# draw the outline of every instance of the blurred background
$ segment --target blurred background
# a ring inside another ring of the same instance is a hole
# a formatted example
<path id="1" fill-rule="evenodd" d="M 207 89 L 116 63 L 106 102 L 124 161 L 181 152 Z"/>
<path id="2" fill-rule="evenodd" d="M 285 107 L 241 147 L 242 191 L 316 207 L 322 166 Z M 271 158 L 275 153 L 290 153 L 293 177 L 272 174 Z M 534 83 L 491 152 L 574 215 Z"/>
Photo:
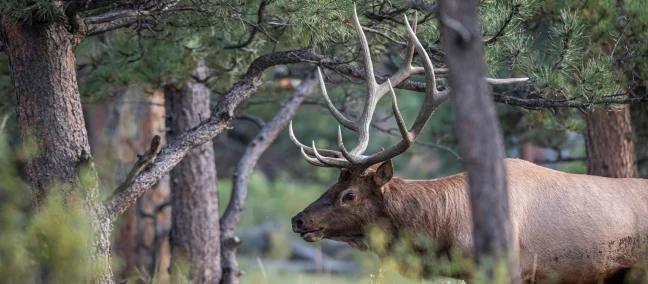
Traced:
<path id="1" fill-rule="evenodd" d="M 559 1 L 509 0 L 479 2 L 489 76 L 496 78 L 531 77 L 530 83 L 493 87 L 499 121 L 503 131 L 507 155 L 565 172 L 614 176 L 613 170 L 600 161 L 625 156 L 625 166 L 637 176 L 648 177 L 648 107 L 644 99 L 648 65 L 646 5 L 643 1 Z M 353 66 L 362 66 L 349 18 L 353 15 L 351 2 L 317 0 L 300 2 L 278 0 L 270 1 L 228 1 L 208 7 L 209 13 L 173 13 L 157 15 L 155 25 L 132 25 L 88 37 L 75 49 L 77 76 L 89 142 L 101 183 L 101 196 L 105 199 L 123 182 L 140 155 L 148 150 L 152 137 L 159 134 L 164 142 L 182 131 L 169 123 L 191 109 L 185 106 L 170 113 L 169 96 L 192 96 L 197 87 L 206 92 L 212 109 L 244 75 L 255 58 L 265 54 L 294 49 L 312 49 L 327 57 L 342 60 Z M 278 135 L 269 139 L 256 138 L 296 93 L 305 96 L 291 119 L 296 137 L 306 144 L 313 140 L 320 148 L 337 149 L 337 121 L 329 114 L 318 82 L 312 90 L 302 91 L 318 62 L 304 62 L 266 68 L 258 91 L 238 106 L 232 124 L 213 140 L 213 158 L 217 174 L 218 206 L 221 217 L 228 205 L 244 154 L 262 143 L 267 143 L 247 180 L 247 200 L 235 233 L 241 240 L 237 255 L 244 283 L 368 283 L 407 281 L 395 272 L 382 271 L 379 259 L 370 252 L 357 252 L 345 244 L 326 240 L 308 244 L 291 231 L 290 218 L 316 199 L 337 180 L 338 170 L 309 165 L 291 140 L 285 123 L 277 127 Z M 58 273 L 59 280 L 72 282 L 90 271 L 83 261 L 89 236 L 84 235 L 83 214 L 70 214 L 60 203 L 50 202 L 36 214 L 32 206 L 25 163 L 35 155 L 20 136 L 8 58 L 0 53 L 0 278 L 14 284 L 33 277 L 34 272 L 45 266 Z M 170 280 L 173 178 L 167 176 L 153 187 L 118 219 L 112 235 L 113 271 L 117 278 L 144 283 Z M 406 39 L 401 15 L 419 13 L 418 35 L 437 67 L 444 67 L 434 1 L 358 1 L 358 14 L 367 34 L 377 72 L 392 75 L 401 63 Z M 450 101 L 438 108 L 413 148 L 394 159 L 396 176 L 409 179 L 433 179 L 463 172 L 458 151 Z M 362 78 L 323 66 L 328 93 L 336 107 L 353 119 L 361 114 L 365 92 Z M 381 100 L 373 118 L 368 154 L 400 141 L 389 98 Z M 423 100 L 421 92 L 397 88 L 399 106 L 409 126 L 414 121 Z M 210 114 L 202 114 L 190 120 L 184 130 L 196 126 Z M 343 133 L 348 146 L 358 139 L 350 132 Z M 507 97 L 519 98 L 527 103 L 508 103 Z M 631 103 L 613 104 L 622 99 L 641 98 Z M 13 8 L 7 4 L 0 4 L 3 14 Z M 442 76 L 438 81 L 442 89 L 446 82 Z"/>

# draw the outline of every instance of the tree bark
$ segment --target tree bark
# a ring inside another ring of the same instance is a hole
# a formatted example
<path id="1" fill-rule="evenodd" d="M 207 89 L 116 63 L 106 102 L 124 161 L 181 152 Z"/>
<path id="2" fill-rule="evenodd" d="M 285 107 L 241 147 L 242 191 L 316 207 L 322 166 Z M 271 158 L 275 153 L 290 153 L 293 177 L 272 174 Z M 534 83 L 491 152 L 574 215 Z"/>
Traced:
<path id="1" fill-rule="evenodd" d="M 643 103 L 641 104 L 634 104 L 630 106 L 631 118 L 631 126 L 635 134 L 635 149 L 638 177 L 644 178 L 648 178 L 648 103 Z"/>
<path id="2" fill-rule="evenodd" d="M 232 195 L 221 221 L 222 255 L 223 278 L 221 283 L 226 284 L 238 284 L 240 274 L 236 257 L 236 251 L 240 242 L 239 238 L 235 236 L 235 229 L 240 219 L 245 206 L 249 177 L 260 157 L 276 138 L 280 132 L 295 114 L 297 110 L 302 103 L 312 92 L 317 82 L 315 75 L 312 71 L 307 76 L 296 89 L 292 97 L 285 103 L 272 120 L 263 126 L 261 130 L 248 145 L 243 155 L 237 165 L 236 170 L 233 176 Z"/>
<path id="3" fill-rule="evenodd" d="M 631 178 L 637 176 L 637 170 L 635 162 L 635 149 L 633 133 L 630 117 L 630 107 L 626 105 L 615 111 L 610 111 L 603 109 L 596 110 L 588 114 L 586 118 L 587 125 L 586 140 L 586 144 L 588 160 L 588 174 L 593 175 L 618 178 Z"/>
<path id="4" fill-rule="evenodd" d="M 112 222 L 99 199 L 99 187 L 97 175 L 94 165 L 89 158 L 90 149 L 76 79 L 74 50 L 84 34 L 71 33 L 62 23 L 35 23 L 31 25 L 14 25 L 5 17 L 0 17 L 0 38 L 9 60 L 11 80 L 15 90 L 17 117 L 25 152 L 28 157 L 26 171 L 31 185 L 33 206 L 38 210 L 44 204 L 49 190 L 56 190 L 63 194 L 66 203 L 79 206 L 84 209 L 94 231 L 92 259 L 97 265 L 96 283 L 113 283 L 110 262 L 110 236 L 112 229 Z M 79 168 L 82 164 L 88 165 L 90 180 L 80 180 L 77 175 Z"/>
<path id="5" fill-rule="evenodd" d="M 124 88 L 116 88 L 113 97 L 105 103 L 86 106 L 90 115 L 86 115 L 89 135 L 95 161 L 101 169 L 107 169 L 102 177 L 103 186 L 107 188 L 117 188 L 125 179 L 131 166 L 138 160 L 137 155 L 146 152 L 153 136 L 163 134 L 165 127 L 165 119 L 164 94 L 160 89 L 148 94 L 141 85 L 134 84 Z M 170 198 L 169 180 L 167 175 L 157 183 L 117 220 L 117 236 L 113 244 L 113 251 L 122 261 L 123 265 L 118 268 L 117 281 L 135 276 L 155 277 L 156 280 L 164 281 L 169 278 L 168 270 L 171 256 L 169 248 L 169 233 L 171 226 L 171 211 L 168 202 Z"/>
<path id="6" fill-rule="evenodd" d="M 76 78 L 74 49 L 76 45 L 75 37 L 69 34 L 62 24 L 45 24 L 29 26 L 14 26 L 4 17 L 1 22 L 5 49 L 9 60 L 11 77 L 15 92 L 18 123 L 23 141 L 30 159 L 27 162 L 26 170 L 31 183 L 33 204 L 37 208 L 43 205 L 47 190 L 59 185 L 70 191 L 78 189 L 76 173 L 80 155 L 82 151 L 90 152 Z"/>
<path id="7" fill-rule="evenodd" d="M 171 236 L 172 258 L 172 275 L 175 279 L 181 271 L 178 268 L 188 263 L 190 270 L 188 276 L 196 283 L 219 283 L 221 278 L 220 253 L 220 233 L 218 203 L 217 180 L 213 144 L 209 141 L 190 151 L 171 172 L 172 202 L 172 225 Z M 200 62 L 193 75 L 200 81 L 187 82 L 181 89 L 171 84 L 165 87 L 165 101 L 167 110 L 169 131 L 168 136 L 172 138 L 198 125 L 205 119 L 210 118 L 210 89 L 204 82 L 208 75 L 208 68 Z"/>
<path id="8" fill-rule="evenodd" d="M 477 263 L 483 265 L 488 277 L 492 279 L 495 267 L 487 264 L 487 261 L 499 260 L 502 258 L 507 261 L 511 282 L 520 282 L 517 258 L 513 250 L 512 229 L 510 218 L 504 160 L 505 154 L 501 132 L 491 95 L 491 89 L 486 80 L 486 67 L 479 23 L 477 1 L 443 0 L 440 4 L 441 33 L 446 64 L 449 68 L 449 81 L 454 112 L 456 117 L 455 132 L 458 138 L 464 168 L 468 172 L 473 225 L 474 256 Z"/>

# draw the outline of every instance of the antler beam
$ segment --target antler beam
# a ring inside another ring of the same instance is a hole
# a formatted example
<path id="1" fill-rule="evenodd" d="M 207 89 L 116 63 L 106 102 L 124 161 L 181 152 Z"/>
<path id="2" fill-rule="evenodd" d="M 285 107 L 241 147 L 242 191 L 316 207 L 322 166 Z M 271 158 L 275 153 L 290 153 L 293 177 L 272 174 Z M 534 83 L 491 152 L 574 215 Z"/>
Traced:
<path id="1" fill-rule="evenodd" d="M 417 19 L 416 13 L 412 26 L 405 15 L 404 17 L 408 35 L 408 42 L 405 59 L 398 71 L 380 85 L 376 83 L 368 42 L 358 19 L 355 1 L 354 3 L 353 23 L 364 61 L 364 68 L 366 72 L 366 82 L 367 94 L 362 113 L 357 121 L 352 121 L 347 118 L 335 107 L 327 93 L 323 77 L 318 67 L 318 74 L 323 95 L 327 107 L 333 116 L 342 126 L 357 133 L 358 137 L 357 145 L 352 150 L 347 150 L 342 139 L 342 129 L 338 126 L 338 144 L 340 151 L 317 149 L 314 140 L 310 148 L 297 140 L 294 134 L 291 121 L 289 129 L 290 138 L 300 150 L 306 161 L 315 166 L 345 168 L 358 175 L 363 175 L 370 166 L 390 159 L 406 151 L 416 140 L 436 109 L 449 98 L 449 88 L 442 91 L 437 90 L 435 70 L 431 60 L 416 35 Z M 389 92 L 392 96 L 392 108 L 402 140 L 389 148 L 370 155 L 364 155 L 368 145 L 370 124 L 378 101 Z M 423 104 L 412 126 L 409 130 L 398 107 L 397 99 L 392 85 L 397 85 L 414 75 L 424 74 L 426 86 Z M 527 78 L 495 79 L 487 78 L 490 84 L 509 84 L 527 81 Z M 412 63 L 415 49 L 423 61 L 423 67 L 413 67 Z"/>

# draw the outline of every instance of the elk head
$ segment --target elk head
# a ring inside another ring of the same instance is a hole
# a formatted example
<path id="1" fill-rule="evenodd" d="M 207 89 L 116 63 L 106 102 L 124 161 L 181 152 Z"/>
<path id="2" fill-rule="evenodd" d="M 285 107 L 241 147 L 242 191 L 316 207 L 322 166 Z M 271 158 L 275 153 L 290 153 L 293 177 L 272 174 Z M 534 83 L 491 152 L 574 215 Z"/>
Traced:
<path id="1" fill-rule="evenodd" d="M 317 200 L 293 218 L 292 223 L 294 232 L 300 233 L 303 239 L 310 242 L 318 241 L 324 238 L 347 242 L 360 249 L 367 249 L 364 239 L 364 226 L 372 223 L 379 222 L 387 217 L 384 208 L 382 189 L 390 180 L 393 174 L 391 159 L 407 150 L 418 137 L 429 119 L 438 106 L 448 98 L 449 90 L 437 91 L 434 68 L 427 53 L 415 35 L 416 17 L 412 28 L 405 16 L 405 21 L 409 37 L 404 63 L 395 74 L 381 84 L 376 83 L 368 44 L 359 22 L 354 3 L 353 20 L 356 34 L 359 41 L 364 59 L 367 95 L 362 114 L 357 121 L 351 121 L 335 108 L 328 96 L 320 69 L 318 73 L 322 92 L 329 110 L 342 126 L 357 133 L 359 138 L 356 147 L 348 151 L 342 140 L 342 129 L 338 126 L 338 142 L 340 151 L 316 149 L 314 141 L 311 148 L 298 141 L 294 135 L 291 121 L 289 128 L 290 138 L 300 149 L 303 156 L 309 163 L 316 166 L 342 168 L 337 183 L 331 187 Z M 378 100 L 388 93 L 391 93 L 392 107 L 402 140 L 389 148 L 370 155 L 364 155 L 368 145 L 371 120 Z M 398 85 L 413 75 L 425 73 L 426 89 L 424 101 L 412 128 L 408 130 L 398 107 L 395 93 L 391 84 Z M 412 63 L 415 49 L 422 59 L 423 67 L 413 67 Z"/>
<path id="2" fill-rule="evenodd" d="M 341 170 L 337 183 L 332 186 L 319 198 L 302 211 L 292 218 L 292 227 L 294 232 L 299 233 L 306 242 L 315 242 L 325 238 L 346 242 L 354 247 L 362 250 L 367 249 L 364 230 L 368 224 L 380 224 L 384 226 L 389 226 L 386 212 L 384 207 L 382 189 L 391 179 L 393 175 L 393 167 L 391 159 L 377 167 L 372 167 L 362 176 L 353 175 L 347 168 Z"/>

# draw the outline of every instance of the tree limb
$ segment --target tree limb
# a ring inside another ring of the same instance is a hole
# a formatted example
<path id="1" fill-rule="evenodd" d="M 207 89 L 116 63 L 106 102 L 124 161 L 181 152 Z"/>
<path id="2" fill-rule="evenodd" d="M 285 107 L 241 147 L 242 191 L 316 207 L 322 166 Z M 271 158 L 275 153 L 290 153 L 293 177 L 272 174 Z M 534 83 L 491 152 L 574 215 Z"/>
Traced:
<path id="1" fill-rule="evenodd" d="M 138 16 L 126 16 L 120 17 L 115 19 L 111 21 L 96 23 L 88 23 L 87 25 L 88 29 L 87 36 L 91 36 L 104 33 L 113 30 L 127 27 L 139 22 L 144 21 Z"/>
<path id="2" fill-rule="evenodd" d="M 596 100 L 588 102 L 583 102 L 571 100 L 531 99 L 515 97 L 501 93 L 494 93 L 493 98 L 495 102 L 530 109 L 561 107 L 576 108 L 581 109 L 596 105 L 630 104 L 644 102 L 648 102 L 648 95 L 639 97 L 628 98 L 616 97 L 606 97 Z M 348 64 L 343 63 L 339 63 L 330 60 L 320 64 L 324 67 L 328 69 L 350 77 L 364 80 L 367 76 L 362 68 Z M 394 88 L 403 89 L 421 92 L 425 92 L 425 83 L 417 82 L 407 79 Z M 503 85 L 525 81 L 525 78 L 510 78 L 506 79 L 490 78 L 485 79 L 492 85 Z M 386 80 L 389 76 L 375 71 L 376 82 L 380 84 Z M 435 68 L 435 74 L 442 74 L 447 73 L 448 69 L 444 68 Z"/>
<path id="3" fill-rule="evenodd" d="M 262 82 L 261 78 L 264 70 L 275 65 L 300 63 L 305 62 L 305 58 L 313 58 L 313 50 L 295 50 L 293 51 L 277 52 L 264 55 L 253 61 L 242 79 L 221 97 L 211 116 L 196 127 L 180 135 L 176 138 L 168 142 L 166 146 L 162 148 L 155 161 L 145 168 L 123 192 L 117 195 L 106 204 L 109 216 L 114 220 L 128 208 L 163 176 L 182 160 L 189 150 L 210 140 L 227 128 L 234 116 L 234 111 L 239 104 L 257 91 Z"/>
<path id="4" fill-rule="evenodd" d="M 266 122 L 262 119 L 259 117 L 253 115 L 247 114 L 242 114 L 240 115 L 236 115 L 236 119 L 245 120 L 252 122 L 254 124 L 260 129 L 264 128 L 264 127 L 266 124 Z"/>
<path id="5" fill-rule="evenodd" d="M 257 135 L 248 145 L 245 152 L 239 161 L 233 177 L 232 195 L 223 216 L 220 221 L 221 227 L 222 252 L 223 274 L 224 283 L 236 283 L 232 281 L 228 281 L 227 277 L 236 277 L 238 274 L 238 265 L 236 261 L 236 246 L 226 246 L 225 244 L 233 241 L 236 237 L 234 231 L 240 219 L 242 213 L 245 207 L 249 177 L 260 157 L 276 138 L 280 132 L 292 118 L 306 97 L 310 95 L 317 84 L 314 72 L 310 72 L 300 85 L 296 89 L 294 93 L 277 113 L 273 119 L 265 125 Z"/>
<path id="6" fill-rule="evenodd" d="M 164 175 L 168 173 L 186 154 L 189 150 L 210 140 L 227 128 L 233 118 L 236 107 L 255 92 L 261 84 L 261 77 L 264 70 L 275 65 L 290 64 L 310 62 L 351 77 L 365 79 L 365 72 L 355 66 L 318 54 L 311 49 L 298 50 L 272 53 L 261 56 L 252 62 L 243 78 L 221 97 L 210 118 L 205 120 L 199 125 L 169 142 L 160 152 L 155 162 L 141 172 L 129 186 L 124 191 L 113 198 L 107 205 L 108 211 L 114 219 L 121 214 Z M 531 109 L 558 107 L 583 108 L 595 104 L 625 104 L 648 101 L 648 96 L 627 99 L 611 97 L 592 102 L 579 102 L 566 100 L 558 101 L 546 99 L 527 99 L 498 94 L 493 94 L 494 101 Z M 408 80 L 394 87 L 421 92 L 425 90 L 424 84 Z M 388 76 L 376 74 L 376 81 L 380 83 L 384 82 Z"/>
<path id="7" fill-rule="evenodd" d="M 138 161 L 134 165 L 127 177 L 124 181 L 111 195 L 110 199 L 114 198 L 116 195 L 120 193 L 134 181 L 138 174 L 148 166 L 156 157 L 160 150 L 161 137 L 159 135 L 155 135 L 151 142 L 150 148 L 146 153 L 142 155 L 138 155 Z"/>
<path id="8" fill-rule="evenodd" d="M 127 27 L 135 23 L 146 24 L 155 24 L 155 20 L 150 17 L 164 13 L 188 11 L 199 11 L 199 9 L 189 8 L 184 8 L 180 7 L 175 9 L 170 9 L 170 7 L 175 6 L 177 2 L 169 3 L 160 6 L 154 5 L 140 9 L 126 9 L 107 12 L 99 15 L 91 16 L 81 19 L 86 24 L 88 31 L 87 35 L 89 36 L 103 33 L 112 30 Z"/>
<path id="9" fill-rule="evenodd" d="M 73 13 L 73 14 L 85 11 L 88 11 L 103 8 L 112 5 L 130 4 L 130 1 L 110 0 L 72 0 L 67 2 L 66 13 Z"/>

